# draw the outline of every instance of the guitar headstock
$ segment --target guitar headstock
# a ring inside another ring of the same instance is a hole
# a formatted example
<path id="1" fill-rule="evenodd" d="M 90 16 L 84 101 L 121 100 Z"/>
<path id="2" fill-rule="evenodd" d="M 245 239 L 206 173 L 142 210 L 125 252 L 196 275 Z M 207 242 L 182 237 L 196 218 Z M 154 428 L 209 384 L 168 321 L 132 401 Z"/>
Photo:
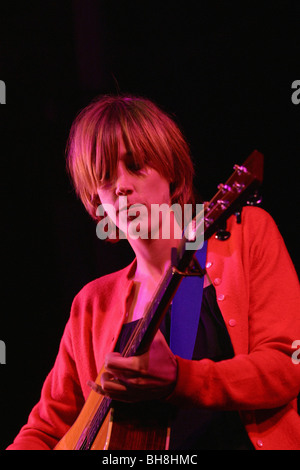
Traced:
<path id="1" fill-rule="evenodd" d="M 262 154 L 255 150 L 250 155 L 242 165 L 234 165 L 234 172 L 226 182 L 218 185 L 218 191 L 210 201 L 205 205 L 204 212 L 204 238 L 207 239 L 223 224 L 230 215 L 238 211 L 256 192 L 263 180 L 263 166 L 264 158 Z"/>
<path id="2" fill-rule="evenodd" d="M 184 238 L 183 243 L 180 249 L 178 258 L 180 259 L 185 250 L 196 250 L 201 247 L 202 242 L 206 240 L 216 232 L 221 233 L 220 229 L 224 227 L 226 221 L 231 214 L 236 213 L 240 213 L 242 206 L 246 204 L 252 199 L 251 204 L 254 204 L 257 196 L 257 191 L 263 180 L 263 164 L 264 158 L 262 154 L 255 150 L 246 160 L 242 165 L 234 165 L 234 171 L 226 183 L 218 185 L 218 191 L 211 200 L 203 205 L 199 205 L 199 211 L 196 216 L 187 226 L 184 232 Z M 231 235 L 223 230 L 223 238 L 219 237 L 219 239 L 225 240 Z M 255 202 L 258 203 L 258 197 Z"/>

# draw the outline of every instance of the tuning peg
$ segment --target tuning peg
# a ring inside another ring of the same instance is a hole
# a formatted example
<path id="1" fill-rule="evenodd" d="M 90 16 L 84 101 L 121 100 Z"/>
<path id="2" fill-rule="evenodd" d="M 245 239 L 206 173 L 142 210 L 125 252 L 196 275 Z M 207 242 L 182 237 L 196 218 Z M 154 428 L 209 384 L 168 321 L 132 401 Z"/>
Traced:
<path id="1" fill-rule="evenodd" d="M 242 183 L 239 183 L 235 182 L 233 183 L 233 187 L 239 194 L 245 187 L 246 186 Z"/>
<path id="2" fill-rule="evenodd" d="M 239 175 L 243 173 L 247 174 L 249 173 L 246 167 L 237 165 L 236 163 L 233 168 L 238 174 Z"/>
<path id="3" fill-rule="evenodd" d="M 229 192 L 233 189 L 230 188 L 232 187 L 226 184 L 222 184 L 222 183 L 218 185 L 217 188 L 223 192 Z"/>
<path id="4" fill-rule="evenodd" d="M 218 201 L 217 199 L 217 204 L 220 205 L 223 210 L 225 210 L 229 205 L 229 201 L 219 199 Z"/>

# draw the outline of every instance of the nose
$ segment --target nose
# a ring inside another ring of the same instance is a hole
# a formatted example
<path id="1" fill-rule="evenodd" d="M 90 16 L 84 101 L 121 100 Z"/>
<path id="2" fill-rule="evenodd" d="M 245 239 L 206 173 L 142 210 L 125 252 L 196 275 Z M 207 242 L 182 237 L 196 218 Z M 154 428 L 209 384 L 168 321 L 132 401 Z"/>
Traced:
<path id="1" fill-rule="evenodd" d="M 125 196 L 132 194 L 133 190 L 132 188 L 128 187 L 128 185 L 122 184 L 121 185 L 117 185 L 116 190 L 116 195 L 119 196 Z"/>
<path id="2" fill-rule="evenodd" d="M 116 196 L 126 196 L 132 194 L 133 192 L 132 176 L 129 174 L 124 164 L 120 162 L 118 170 L 118 175 L 116 183 L 115 190 Z"/>

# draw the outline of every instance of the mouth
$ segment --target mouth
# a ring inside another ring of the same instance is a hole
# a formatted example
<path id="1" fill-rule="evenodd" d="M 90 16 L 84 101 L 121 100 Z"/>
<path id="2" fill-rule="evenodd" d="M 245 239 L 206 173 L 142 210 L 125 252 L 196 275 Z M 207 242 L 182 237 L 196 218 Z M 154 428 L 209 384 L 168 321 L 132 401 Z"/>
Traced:
<path id="1" fill-rule="evenodd" d="M 133 220 L 137 217 L 144 213 L 145 209 L 147 210 L 146 206 L 144 204 L 140 203 L 135 203 L 133 204 L 125 205 L 118 210 L 117 211 L 117 215 L 119 218 L 122 214 L 123 217 L 125 213 L 127 215 L 126 216 L 129 221 Z"/>
<path id="2" fill-rule="evenodd" d="M 129 212 L 141 210 L 146 207 L 144 204 L 140 203 L 132 203 L 134 204 L 129 204 L 125 205 L 117 210 L 117 214 L 124 212 L 131 213 Z"/>

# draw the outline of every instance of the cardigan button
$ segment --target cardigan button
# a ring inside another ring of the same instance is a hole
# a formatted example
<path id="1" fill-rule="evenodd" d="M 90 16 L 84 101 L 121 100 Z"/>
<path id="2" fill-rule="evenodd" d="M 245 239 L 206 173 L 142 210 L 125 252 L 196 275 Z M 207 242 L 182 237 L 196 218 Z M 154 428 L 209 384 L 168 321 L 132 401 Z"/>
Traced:
<path id="1" fill-rule="evenodd" d="M 236 322 L 237 323 L 235 319 L 231 319 L 227 322 L 230 324 L 228 325 L 232 327 L 236 326 Z"/>
<path id="2" fill-rule="evenodd" d="M 263 445 L 264 445 L 262 440 L 258 439 L 257 442 L 257 446 L 259 447 L 263 447 Z"/>
<path id="3" fill-rule="evenodd" d="M 206 263 L 206 267 L 207 269 L 210 268 L 213 264 L 213 262 L 209 261 Z"/>
<path id="4" fill-rule="evenodd" d="M 225 295 L 224 294 L 220 294 L 217 296 L 217 300 L 222 301 L 225 299 Z"/>
<path id="5" fill-rule="evenodd" d="M 216 286 L 220 285 L 222 281 L 221 280 L 220 278 L 215 278 L 213 282 L 215 286 Z"/>

